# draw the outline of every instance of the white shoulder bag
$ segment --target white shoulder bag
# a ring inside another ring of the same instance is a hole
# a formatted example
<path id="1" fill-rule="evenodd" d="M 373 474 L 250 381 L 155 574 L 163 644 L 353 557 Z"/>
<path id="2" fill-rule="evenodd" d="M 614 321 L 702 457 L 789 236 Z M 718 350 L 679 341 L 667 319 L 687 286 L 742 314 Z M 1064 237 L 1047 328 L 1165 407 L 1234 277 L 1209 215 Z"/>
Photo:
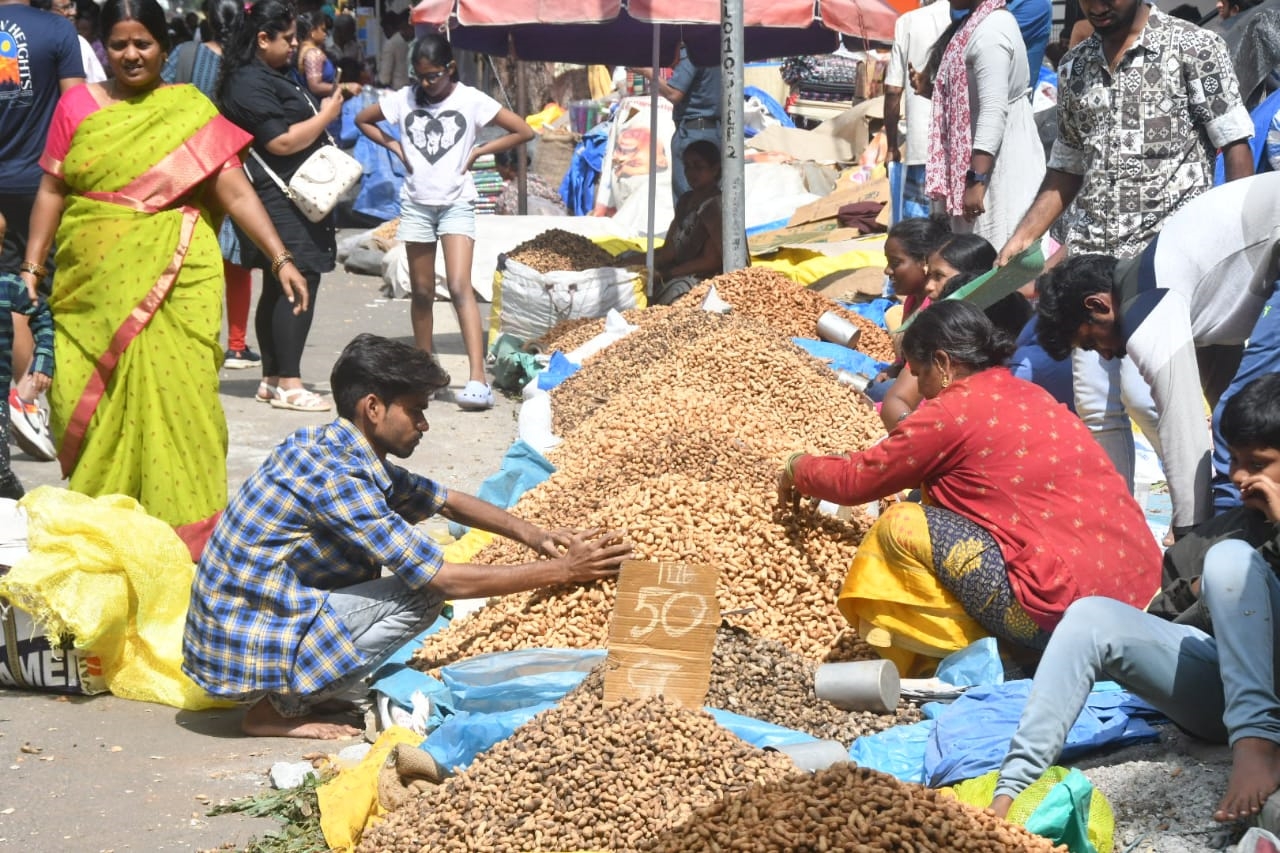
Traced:
<path id="1" fill-rule="evenodd" d="M 254 148 L 250 148 L 251 155 L 279 188 L 301 211 L 313 223 L 324 219 L 340 201 L 345 199 L 357 188 L 363 173 L 362 166 L 355 158 L 338 148 L 330 136 L 329 142 L 310 155 L 296 171 L 287 185 L 263 160 Z M 307 101 L 318 114 L 310 98 L 304 94 Z"/>

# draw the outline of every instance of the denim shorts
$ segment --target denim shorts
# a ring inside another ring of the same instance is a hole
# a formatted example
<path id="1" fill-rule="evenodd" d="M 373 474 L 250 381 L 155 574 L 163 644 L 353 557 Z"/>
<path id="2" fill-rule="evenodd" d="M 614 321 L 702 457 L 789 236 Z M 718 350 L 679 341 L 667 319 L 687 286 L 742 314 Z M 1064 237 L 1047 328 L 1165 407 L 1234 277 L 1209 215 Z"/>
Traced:
<path id="1" fill-rule="evenodd" d="M 401 198 L 401 218 L 396 237 L 405 243 L 436 243 L 441 235 L 460 235 L 475 238 L 475 206 L 473 201 L 458 201 L 448 205 L 427 205 Z"/>

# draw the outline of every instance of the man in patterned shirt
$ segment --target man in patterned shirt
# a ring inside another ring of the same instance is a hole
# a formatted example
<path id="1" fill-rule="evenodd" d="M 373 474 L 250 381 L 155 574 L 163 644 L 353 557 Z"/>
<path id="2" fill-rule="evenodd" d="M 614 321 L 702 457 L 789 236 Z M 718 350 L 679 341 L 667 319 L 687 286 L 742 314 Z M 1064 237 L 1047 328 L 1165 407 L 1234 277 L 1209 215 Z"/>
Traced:
<path id="1" fill-rule="evenodd" d="M 1075 201 L 1076 211 L 1067 225 L 1066 244 L 1071 254 L 1098 253 L 1124 258 L 1138 254 L 1154 237 L 1169 214 L 1212 186 L 1216 151 L 1223 150 L 1227 181 L 1253 174 L 1252 158 L 1248 142 L 1253 130 L 1224 41 L 1218 35 L 1167 15 L 1139 0 L 1081 0 L 1081 8 L 1096 32 L 1065 55 L 1059 68 L 1059 131 L 1038 196 L 1001 253 L 1002 263 L 1031 245 Z"/>
<path id="2" fill-rule="evenodd" d="M 1218 35 L 1167 15 L 1139 0 L 1080 0 L 1081 11 L 1095 32 L 1064 55 L 1059 72 L 1059 131 L 1038 196 L 999 255 L 1001 265 L 1033 243 L 1065 212 L 1065 247 L 1068 254 L 1099 253 L 1122 259 L 1136 255 L 1152 240 L 1170 214 L 1212 186 L 1216 151 L 1222 150 L 1227 181 L 1253 174 L 1249 140 L 1253 130 L 1225 44 Z M 1131 362 L 1077 349 L 1072 355 L 1076 411 L 1132 486 L 1135 463 L 1134 443 L 1129 414 L 1158 449 L 1158 427 L 1150 392 Z"/>
<path id="3" fill-rule="evenodd" d="M 424 413 L 429 397 L 449 380 L 429 355 L 413 347 L 364 333 L 348 344 L 333 368 L 331 385 L 339 417 L 328 425 L 301 429 L 282 442 L 232 499 L 214 531 L 196 571 L 184 639 L 184 671 L 213 696 L 250 704 L 241 726 L 245 734 L 333 739 L 359 734 L 356 727 L 322 719 L 336 705 L 364 698 L 367 675 L 436 619 L 446 599 L 489 597 L 563 583 L 585 583 L 614 576 L 631 548 L 615 533 L 545 530 L 474 497 L 454 491 L 388 462 L 387 454 L 407 459 L 428 427 Z M 446 563 L 437 545 L 414 524 L 436 514 L 520 542 L 544 557 L 520 566 L 498 566 Z"/>

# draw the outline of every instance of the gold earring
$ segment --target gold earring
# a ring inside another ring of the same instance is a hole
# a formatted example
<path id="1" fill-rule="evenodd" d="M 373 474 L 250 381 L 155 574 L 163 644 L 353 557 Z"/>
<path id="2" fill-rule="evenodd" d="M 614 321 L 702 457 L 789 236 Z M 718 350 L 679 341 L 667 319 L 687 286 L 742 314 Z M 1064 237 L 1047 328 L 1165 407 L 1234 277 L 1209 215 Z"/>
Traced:
<path id="1" fill-rule="evenodd" d="M 951 382 L 951 378 L 948 373 L 948 375 L 944 375 L 941 381 L 941 387 L 945 389 L 949 386 Z"/>

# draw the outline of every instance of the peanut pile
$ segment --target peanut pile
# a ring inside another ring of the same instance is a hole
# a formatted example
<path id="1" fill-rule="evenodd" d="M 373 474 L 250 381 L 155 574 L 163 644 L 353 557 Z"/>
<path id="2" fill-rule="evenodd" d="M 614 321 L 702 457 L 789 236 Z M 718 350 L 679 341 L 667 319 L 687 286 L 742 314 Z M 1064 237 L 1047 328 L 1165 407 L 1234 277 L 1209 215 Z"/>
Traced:
<path id="1" fill-rule="evenodd" d="M 712 285 L 716 286 L 718 294 L 732 305 L 734 315 L 752 318 L 773 328 L 780 336 L 815 338 L 818 318 L 827 311 L 832 311 L 856 324 L 862 330 L 857 349 L 880 361 L 891 362 L 896 355 L 892 341 L 887 332 L 871 321 L 800 285 L 780 273 L 760 268 L 750 268 L 718 276 L 697 286 L 675 306 L 654 306 L 646 310 L 634 309 L 623 313 L 629 323 L 643 328 L 673 312 L 700 312 L 699 306 Z M 549 352 L 558 349 L 567 353 L 604 330 L 603 318 L 572 320 L 559 324 L 537 342 L 541 350 Z"/>
<path id="2" fill-rule="evenodd" d="M 893 345 L 888 333 L 873 322 L 802 286 L 779 272 L 762 268 L 746 268 L 716 277 L 700 284 L 681 300 L 681 304 L 699 305 L 713 285 L 719 296 L 733 307 L 733 313 L 748 316 L 765 322 L 779 333 L 788 337 L 816 337 L 817 322 L 823 313 L 831 311 L 857 325 L 862 332 L 856 349 L 880 361 L 891 361 L 895 358 Z"/>
<path id="3" fill-rule="evenodd" d="M 858 393 L 834 381 L 829 370 L 759 323 L 740 317 L 675 312 L 609 348 L 552 393 L 557 428 L 566 441 L 549 455 L 558 472 L 522 497 L 513 512 L 547 527 L 576 526 L 625 530 L 638 559 L 711 563 L 721 568 L 718 598 L 723 609 L 756 608 L 734 623 L 810 659 L 821 659 L 845 626 L 834 599 L 869 521 L 860 511 L 848 523 L 825 515 L 779 513 L 775 480 L 786 455 L 795 450 L 830 452 L 867 447 L 883 429 Z M 574 590 L 549 590 L 504 597 L 428 639 L 415 656 L 417 666 L 429 670 L 475 654 L 539 646 L 603 647 L 613 603 L 613 583 Z M 523 547 L 503 539 L 482 551 L 475 560 L 489 564 L 523 562 L 533 558 Z M 693 346 L 666 347 L 674 328 L 698 335 Z"/>
<path id="4" fill-rule="evenodd" d="M 568 353 L 590 340 L 604 330 L 605 318 L 573 318 L 559 323 L 534 342 L 540 351 L 549 352 L 556 350 Z M 630 325 L 643 327 L 664 319 L 667 314 L 681 309 L 675 306 L 651 306 L 646 309 L 639 308 L 626 310 L 620 313 Z"/>
<path id="5" fill-rule="evenodd" d="M 613 265 L 613 256 L 585 237 L 559 229 L 551 229 L 530 240 L 526 241 L 507 253 L 507 257 L 542 273 L 561 271 L 584 271 Z"/>
<path id="6" fill-rule="evenodd" d="M 786 756 L 755 749 L 715 723 L 706 712 L 676 707 L 657 697 L 606 703 L 581 688 L 480 756 L 463 772 L 401 807 L 366 832 L 357 850 L 364 853 L 416 853 L 421 850 L 497 853 L 537 850 L 635 850 L 639 842 L 689 818 L 696 807 L 710 805 L 723 795 L 742 792 L 759 780 L 777 780 L 794 770 Z"/>
<path id="7" fill-rule="evenodd" d="M 1056 848 L 1046 839 L 933 790 L 896 780 L 892 776 L 849 764 L 839 764 L 811 775 L 792 774 L 776 782 L 765 779 L 744 793 L 728 795 L 712 805 L 698 809 L 693 818 L 660 830 L 657 838 L 647 839 L 638 846 L 646 853 L 668 853 L 718 851 L 769 853 L 773 851 L 934 851 L 988 853 L 1067 851 L 1065 846 Z"/>

